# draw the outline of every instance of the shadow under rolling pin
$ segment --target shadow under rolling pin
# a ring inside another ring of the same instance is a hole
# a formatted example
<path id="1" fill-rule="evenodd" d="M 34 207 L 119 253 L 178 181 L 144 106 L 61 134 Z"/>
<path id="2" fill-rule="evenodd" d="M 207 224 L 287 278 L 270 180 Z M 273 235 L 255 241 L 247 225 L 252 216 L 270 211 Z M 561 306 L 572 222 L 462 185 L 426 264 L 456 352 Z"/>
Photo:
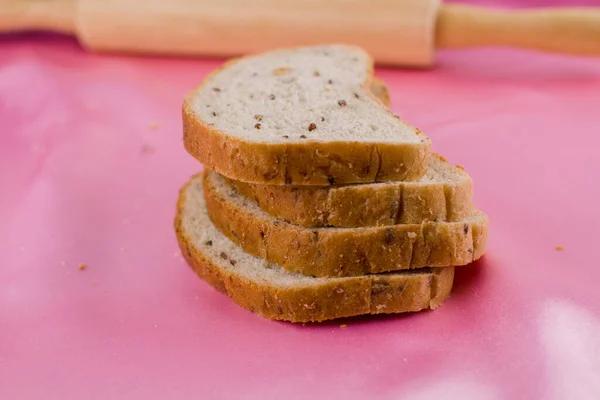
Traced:
<path id="1" fill-rule="evenodd" d="M 344 43 L 358 45 L 367 50 L 379 64 L 427 67 L 434 64 L 436 48 L 462 48 L 504 46 L 550 52 L 588 56 L 600 56 L 600 8 L 589 7 L 512 10 L 495 10 L 464 5 L 443 4 L 438 0 L 173 0 L 1 0 L 0 15 L 0 32 L 47 30 L 75 35 L 82 45 L 90 51 L 98 51 L 161 55 L 230 57 L 284 47 L 330 43 Z"/>

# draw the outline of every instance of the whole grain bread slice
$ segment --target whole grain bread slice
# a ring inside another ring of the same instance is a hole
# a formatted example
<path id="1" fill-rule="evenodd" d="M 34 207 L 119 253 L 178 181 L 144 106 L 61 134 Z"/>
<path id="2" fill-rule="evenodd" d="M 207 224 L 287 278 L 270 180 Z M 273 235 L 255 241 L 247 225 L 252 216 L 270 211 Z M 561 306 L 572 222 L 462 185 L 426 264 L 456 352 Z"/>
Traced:
<path id="1" fill-rule="evenodd" d="M 202 180 L 197 178 L 187 183 L 181 190 L 177 208 L 175 227 L 179 244 L 185 258 L 197 275 L 221 292 L 226 294 L 237 304 L 266 318 L 296 322 L 320 321 L 365 314 L 412 312 L 436 308 L 450 295 L 454 273 L 454 268 L 427 268 L 403 272 L 341 278 L 323 278 L 309 277 L 287 271 L 278 266 L 248 254 L 217 230 L 210 221 L 203 197 Z"/>
<path id="2" fill-rule="evenodd" d="M 417 129 L 403 122 L 371 92 L 373 65 L 372 59 L 360 48 L 342 45 L 328 45 L 279 50 L 233 60 L 206 78 L 200 86 L 186 97 L 183 106 L 184 143 L 187 151 L 208 167 L 232 179 L 251 183 L 272 184 L 321 185 L 398 180 L 416 180 L 425 173 L 431 141 Z"/>
<path id="3" fill-rule="evenodd" d="M 384 104 L 388 109 L 391 105 L 391 99 L 388 88 L 384 81 L 380 78 L 374 76 L 371 86 L 371 93 Z"/>
<path id="4" fill-rule="evenodd" d="M 428 171 L 420 180 L 412 182 L 391 182 L 322 187 L 316 186 L 270 185 L 251 184 L 225 178 L 227 182 L 248 198 L 253 199 L 263 210 L 271 215 L 300 226 L 311 227 L 322 227 L 326 226 L 349 227 L 387 226 L 397 224 L 419 224 L 425 221 L 443 221 L 456 222 L 468 217 L 472 212 L 472 180 L 463 169 L 449 163 L 440 156 L 434 154 L 430 157 Z"/>
<path id="5" fill-rule="evenodd" d="M 487 236 L 487 216 L 481 212 L 474 210 L 470 216 L 457 222 L 425 222 L 421 224 L 400 224 L 389 226 L 361 228 L 307 228 L 291 224 L 267 214 L 253 201 L 243 196 L 234 188 L 228 185 L 222 176 L 208 169 L 204 175 L 204 194 L 209 215 L 216 228 L 249 253 L 279 265 L 290 271 L 312 276 L 353 276 L 429 266 L 436 267 L 446 267 L 464 265 L 472 262 L 485 252 Z"/>

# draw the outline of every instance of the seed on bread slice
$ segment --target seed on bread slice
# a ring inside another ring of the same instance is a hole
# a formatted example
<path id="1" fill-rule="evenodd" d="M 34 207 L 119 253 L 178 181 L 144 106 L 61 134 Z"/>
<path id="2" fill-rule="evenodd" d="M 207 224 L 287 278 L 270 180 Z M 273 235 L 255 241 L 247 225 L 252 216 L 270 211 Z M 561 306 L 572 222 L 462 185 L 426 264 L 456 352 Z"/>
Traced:
<path id="1" fill-rule="evenodd" d="M 371 91 L 373 67 L 372 59 L 360 48 L 342 45 L 329 45 L 278 50 L 233 60 L 206 78 L 200 86 L 186 97 L 183 107 L 184 143 L 187 151 L 208 167 L 232 179 L 252 183 L 272 184 L 324 185 L 395 180 L 414 180 L 420 178 L 426 171 L 430 140 L 417 129 L 400 120 Z"/>
<path id="2" fill-rule="evenodd" d="M 297 225 L 308 227 L 354 227 L 387 226 L 397 224 L 419 224 L 425 221 L 459 221 L 472 213 L 472 180 L 462 168 L 452 165 L 438 155 L 432 154 L 429 160 L 428 172 L 418 181 L 406 182 L 385 182 L 322 187 L 318 186 L 276 185 L 251 184 L 225 178 L 227 182 L 248 198 L 257 202 L 261 209 L 273 216 Z"/>
<path id="3" fill-rule="evenodd" d="M 487 236 L 487 215 L 474 209 L 469 216 L 457 222 L 425 222 L 421 224 L 400 224 L 388 226 L 361 228 L 309 228 L 293 225 L 266 213 L 253 201 L 243 196 L 214 171 L 206 170 L 204 176 L 204 194 L 209 215 L 215 227 L 249 253 L 284 267 L 288 270 L 312 276 L 353 276 L 429 266 L 436 267 L 448 267 L 468 264 L 477 259 L 485 252 Z"/>
<path id="4" fill-rule="evenodd" d="M 412 312 L 437 308 L 449 295 L 453 284 L 454 268 L 430 268 L 377 275 L 339 278 L 317 278 L 290 272 L 278 266 L 246 253 L 213 226 L 208 216 L 202 192 L 202 179 L 198 177 L 185 184 L 180 193 L 175 224 L 178 241 L 184 256 L 191 267 L 198 275 L 216 289 L 227 295 L 237 304 L 266 318 L 296 322 L 320 321 L 365 314 Z"/>

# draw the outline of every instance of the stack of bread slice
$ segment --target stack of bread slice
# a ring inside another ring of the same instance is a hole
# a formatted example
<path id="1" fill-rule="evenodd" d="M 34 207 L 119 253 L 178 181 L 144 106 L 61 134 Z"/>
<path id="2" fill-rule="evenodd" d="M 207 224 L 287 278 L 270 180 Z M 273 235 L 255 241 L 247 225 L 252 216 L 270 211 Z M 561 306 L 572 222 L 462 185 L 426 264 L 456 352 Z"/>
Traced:
<path id="1" fill-rule="evenodd" d="M 400 120 L 388 107 L 389 99 L 384 83 L 373 77 L 373 61 L 362 49 L 343 45 L 327 45 L 273 51 L 231 61 L 207 77 L 201 85 L 186 97 L 183 108 L 184 142 L 187 151 L 206 166 L 203 174 L 195 176 L 181 189 L 175 223 L 179 244 L 188 263 L 200 277 L 240 305 L 267 318 L 297 322 L 319 321 L 364 314 L 411 312 L 437 308 L 451 293 L 455 267 L 472 263 L 486 251 L 488 217 L 472 205 L 472 180 L 465 171 L 430 152 L 431 141 L 417 129 Z"/>

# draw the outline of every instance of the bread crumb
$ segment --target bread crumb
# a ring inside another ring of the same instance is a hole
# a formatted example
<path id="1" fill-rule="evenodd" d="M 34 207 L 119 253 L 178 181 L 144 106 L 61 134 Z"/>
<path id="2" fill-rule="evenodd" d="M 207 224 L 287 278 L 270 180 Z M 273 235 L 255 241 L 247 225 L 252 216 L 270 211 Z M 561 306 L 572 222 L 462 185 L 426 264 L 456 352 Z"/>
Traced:
<path id="1" fill-rule="evenodd" d="M 565 250 L 563 246 L 559 245 L 557 245 L 556 247 L 555 245 L 555 250 L 559 251 L 563 251 Z"/>
<path id="2" fill-rule="evenodd" d="M 415 232 L 408 232 L 408 234 L 407 234 L 409 238 L 414 239 L 418 236 L 417 235 Z"/>
<path id="3" fill-rule="evenodd" d="M 160 124 L 156 123 L 152 123 L 149 125 L 149 129 L 152 130 L 156 130 L 160 128 L 161 126 Z"/>
<path id="4" fill-rule="evenodd" d="M 146 154 L 153 153 L 155 150 L 156 149 L 152 146 L 148 144 L 143 144 L 141 148 L 141 153 Z"/>
<path id="5" fill-rule="evenodd" d="M 93 287 L 97 286 L 97 282 L 96 281 L 92 281 L 91 284 L 91 286 L 95 286 Z"/>
<path id="6" fill-rule="evenodd" d="M 78 269 L 82 271 L 86 269 L 87 269 L 87 265 L 85 263 L 81 263 L 78 265 Z"/>
<path id="7" fill-rule="evenodd" d="M 341 323 L 340 328 L 345 329 L 343 328 L 347 328 L 347 324 L 342 324 Z"/>

